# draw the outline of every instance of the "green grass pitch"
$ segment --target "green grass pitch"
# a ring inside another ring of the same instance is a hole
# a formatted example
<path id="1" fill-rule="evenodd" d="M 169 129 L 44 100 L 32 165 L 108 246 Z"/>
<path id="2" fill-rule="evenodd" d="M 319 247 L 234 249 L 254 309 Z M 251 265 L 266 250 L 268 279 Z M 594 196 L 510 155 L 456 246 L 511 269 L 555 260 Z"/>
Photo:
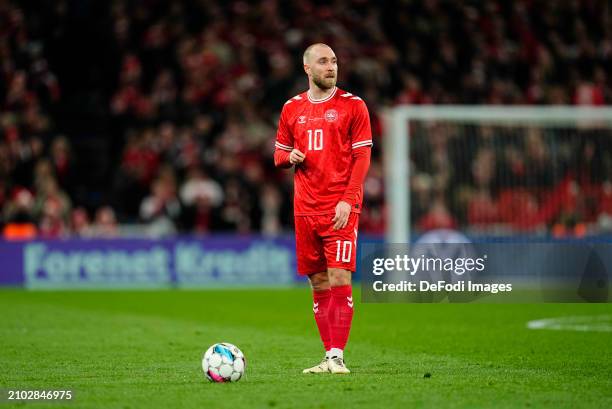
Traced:
<path id="1" fill-rule="evenodd" d="M 611 304 L 518 304 L 514 305 L 456 304 L 409 304 L 377 305 L 356 303 L 356 313 L 346 358 L 352 375 L 302 375 L 301 370 L 316 363 L 323 354 L 312 314 L 310 292 L 305 287 L 288 290 L 127 291 L 39 292 L 1 289 L 0 366 L 0 389 L 50 389 L 73 389 L 73 403 L 0 403 L 0 407 L 62 408 L 357 408 L 372 407 L 435 408 L 612 408 L 612 332 L 530 330 L 525 327 L 529 320 L 561 316 L 612 314 Z M 234 384 L 212 384 L 205 381 L 199 361 L 207 346 L 220 341 L 235 343 L 244 351 L 248 362 L 246 379 Z"/>

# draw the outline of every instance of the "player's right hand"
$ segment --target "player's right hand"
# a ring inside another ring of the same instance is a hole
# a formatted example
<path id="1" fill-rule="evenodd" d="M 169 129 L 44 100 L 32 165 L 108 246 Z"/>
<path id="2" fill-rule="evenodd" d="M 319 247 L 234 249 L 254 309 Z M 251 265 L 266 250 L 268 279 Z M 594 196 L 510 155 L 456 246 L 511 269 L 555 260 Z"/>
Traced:
<path id="1" fill-rule="evenodd" d="M 289 158 L 289 162 L 293 165 L 295 165 L 301 163 L 305 160 L 305 154 L 300 151 L 297 149 L 293 149 L 290 154 Z"/>

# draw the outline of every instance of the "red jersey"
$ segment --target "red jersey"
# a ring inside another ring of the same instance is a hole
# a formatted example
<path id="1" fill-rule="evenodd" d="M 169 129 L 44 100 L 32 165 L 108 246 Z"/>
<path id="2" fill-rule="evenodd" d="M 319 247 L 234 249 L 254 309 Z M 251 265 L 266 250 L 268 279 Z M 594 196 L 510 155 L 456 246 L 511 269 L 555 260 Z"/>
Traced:
<path id="1" fill-rule="evenodd" d="M 289 152 L 295 148 L 306 154 L 305 161 L 296 166 L 294 180 L 294 212 L 295 216 L 316 215 L 334 213 L 336 204 L 343 199 L 351 175 L 354 149 L 371 149 L 372 139 L 369 115 L 366 105 L 362 99 L 335 87 L 327 98 L 320 100 L 312 100 L 306 91 L 287 101 L 283 107 L 280 117 L 275 148 Z M 364 188 L 360 187 L 353 203 L 349 203 L 353 212 L 360 213 Z"/>

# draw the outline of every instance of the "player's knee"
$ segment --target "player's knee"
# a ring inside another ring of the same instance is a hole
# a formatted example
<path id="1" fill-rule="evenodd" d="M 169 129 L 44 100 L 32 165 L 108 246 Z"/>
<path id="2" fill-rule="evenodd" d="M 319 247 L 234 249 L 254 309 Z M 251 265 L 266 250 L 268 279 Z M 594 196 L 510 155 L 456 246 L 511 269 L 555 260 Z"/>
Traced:
<path id="1" fill-rule="evenodd" d="M 322 291 L 326 290 L 330 288 L 330 284 L 329 279 L 327 272 L 319 273 L 312 274 L 308 276 L 313 291 Z"/>
<path id="2" fill-rule="evenodd" d="M 315 283 L 317 284 L 311 282 L 311 287 L 313 291 L 324 291 L 329 289 L 330 288 L 330 284 L 329 281 L 321 281 L 319 282 Z"/>
<path id="3" fill-rule="evenodd" d="M 329 269 L 328 273 L 330 286 L 334 287 L 347 285 L 351 285 L 351 273 L 349 270 L 339 269 Z"/>

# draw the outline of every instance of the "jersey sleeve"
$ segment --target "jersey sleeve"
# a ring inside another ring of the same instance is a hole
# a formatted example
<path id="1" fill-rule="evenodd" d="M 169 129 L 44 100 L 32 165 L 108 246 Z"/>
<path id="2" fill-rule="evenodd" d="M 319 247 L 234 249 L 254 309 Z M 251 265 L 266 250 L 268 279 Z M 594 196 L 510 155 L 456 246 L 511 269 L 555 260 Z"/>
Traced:
<path id="1" fill-rule="evenodd" d="M 282 110 L 280 115 L 277 133 L 275 145 L 276 150 L 281 150 L 289 152 L 293 151 L 294 143 L 293 136 L 288 125 L 287 111 L 286 104 Z"/>
<path id="2" fill-rule="evenodd" d="M 289 159 L 290 154 L 293 149 L 293 137 L 287 125 L 287 112 L 284 106 L 280 116 L 275 144 L 274 159 L 275 166 L 281 168 L 290 168 L 292 165 Z"/>
<path id="3" fill-rule="evenodd" d="M 350 134 L 352 146 L 352 150 L 361 147 L 368 147 L 373 145 L 372 140 L 372 136 L 369 113 L 365 103 L 361 99 L 355 105 L 353 112 L 353 116 L 350 130 Z"/>

